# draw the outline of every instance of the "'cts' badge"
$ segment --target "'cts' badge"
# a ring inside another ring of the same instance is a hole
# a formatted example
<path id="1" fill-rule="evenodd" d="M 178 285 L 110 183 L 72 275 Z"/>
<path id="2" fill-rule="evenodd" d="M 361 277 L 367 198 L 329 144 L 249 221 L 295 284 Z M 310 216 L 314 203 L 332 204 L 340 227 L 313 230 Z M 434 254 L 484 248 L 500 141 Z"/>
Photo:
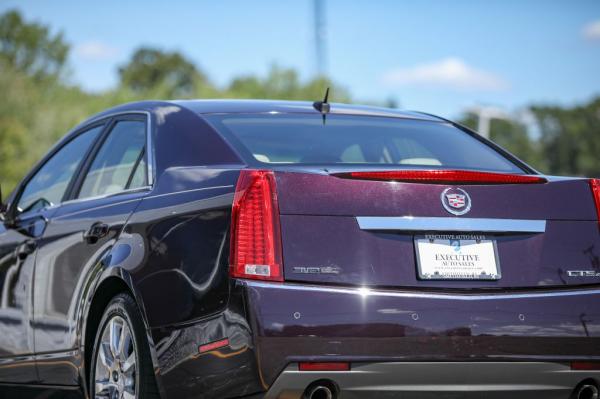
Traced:
<path id="1" fill-rule="evenodd" d="M 463 215 L 467 213 L 471 208 L 471 200 L 468 194 L 465 190 L 458 188 L 447 188 L 442 192 L 441 197 L 441 201 L 444 208 L 449 212 L 455 215 Z"/>

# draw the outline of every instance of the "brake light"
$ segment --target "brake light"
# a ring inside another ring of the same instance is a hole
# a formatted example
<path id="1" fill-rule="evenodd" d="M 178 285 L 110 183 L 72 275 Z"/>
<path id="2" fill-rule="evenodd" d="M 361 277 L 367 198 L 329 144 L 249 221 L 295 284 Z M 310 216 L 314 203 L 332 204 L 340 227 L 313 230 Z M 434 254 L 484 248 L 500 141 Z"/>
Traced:
<path id="1" fill-rule="evenodd" d="M 299 362 L 299 370 L 302 371 L 350 371 L 350 362 Z"/>
<path id="2" fill-rule="evenodd" d="M 242 170 L 238 180 L 235 192 L 232 210 L 230 266 L 230 276 L 238 278 L 277 281 L 283 281 L 281 247 L 281 237 L 275 177 L 273 171 L 257 170 Z"/>
<path id="3" fill-rule="evenodd" d="M 333 175 L 343 178 L 388 181 L 396 181 L 422 183 L 442 183 L 465 184 L 527 184 L 544 183 L 548 181 L 543 177 L 523 175 L 462 170 L 398 170 L 396 171 L 372 171 L 354 172 L 338 173 Z"/>
<path id="4" fill-rule="evenodd" d="M 593 196 L 598 219 L 600 222 L 600 179 L 590 179 L 589 182 L 590 186 Z"/>

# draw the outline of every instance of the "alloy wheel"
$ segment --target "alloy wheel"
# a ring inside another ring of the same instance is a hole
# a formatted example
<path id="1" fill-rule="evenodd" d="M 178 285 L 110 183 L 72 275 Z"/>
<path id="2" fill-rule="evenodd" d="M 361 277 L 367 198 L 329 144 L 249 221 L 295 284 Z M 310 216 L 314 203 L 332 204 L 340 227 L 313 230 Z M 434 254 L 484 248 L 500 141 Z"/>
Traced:
<path id="1" fill-rule="evenodd" d="M 105 325 L 100 340 L 95 363 L 94 388 L 95 398 L 110 399 L 135 399 L 137 388 L 136 370 L 138 361 L 134 338 L 130 326 L 122 316 L 114 315 Z"/>

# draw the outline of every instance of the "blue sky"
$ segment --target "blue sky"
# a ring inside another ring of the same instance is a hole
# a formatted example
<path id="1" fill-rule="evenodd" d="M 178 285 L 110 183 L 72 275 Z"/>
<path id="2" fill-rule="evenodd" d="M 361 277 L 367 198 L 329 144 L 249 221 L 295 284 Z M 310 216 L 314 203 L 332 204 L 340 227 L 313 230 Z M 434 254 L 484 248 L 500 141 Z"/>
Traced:
<path id="1" fill-rule="evenodd" d="M 457 117 L 464 108 L 480 104 L 498 106 L 512 112 L 531 103 L 554 103 L 569 105 L 583 102 L 600 93 L 600 1 L 527 0 L 459 1 L 326 0 L 328 71 L 332 78 L 349 89 L 356 101 L 381 101 L 391 97 L 398 100 L 401 107 Z M 265 74 L 272 64 L 296 68 L 305 80 L 316 72 L 313 44 L 313 0 L 277 1 L 165 1 L 143 0 L 89 2 L 26 0 L 0 0 L 0 12 L 16 7 L 28 18 L 49 24 L 54 30 L 62 30 L 73 47 L 70 63 L 72 80 L 91 90 L 103 90 L 115 84 L 117 76 L 116 70 L 140 44 L 178 50 L 194 61 L 219 85 L 225 85 L 232 77 L 244 74 Z"/>

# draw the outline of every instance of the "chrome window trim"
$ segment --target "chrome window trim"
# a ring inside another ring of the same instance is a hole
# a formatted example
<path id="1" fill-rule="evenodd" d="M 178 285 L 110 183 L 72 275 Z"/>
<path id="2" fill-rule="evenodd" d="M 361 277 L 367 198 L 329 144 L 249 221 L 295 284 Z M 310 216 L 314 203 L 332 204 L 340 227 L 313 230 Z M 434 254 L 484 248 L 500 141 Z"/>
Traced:
<path id="1" fill-rule="evenodd" d="M 83 198 L 75 198 L 57 203 L 39 210 L 38 209 L 37 214 L 43 210 L 54 209 L 66 204 L 81 203 L 126 194 L 138 192 L 149 191 L 153 189 L 156 178 L 155 152 L 154 147 L 152 127 L 152 115 L 150 111 L 131 110 L 127 111 L 122 111 L 93 116 L 76 126 L 67 132 L 64 137 L 70 136 L 76 132 L 84 131 L 91 128 L 90 126 L 101 121 L 107 122 L 116 117 L 131 115 L 142 115 L 146 117 L 146 159 L 147 185 L 133 189 L 129 189 L 99 196 Z M 33 169 L 28 172 L 25 179 L 16 187 L 19 191 L 18 195 L 12 201 L 18 201 L 24 184 L 27 184 L 32 175 Z M 59 151 L 64 145 L 59 148 L 56 147 L 61 143 L 62 139 L 51 147 L 42 159 L 45 159 L 50 153 Z"/>
<path id="2" fill-rule="evenodd" d="M 146 164 L 147 174 L 147 184 L 150 188 L 154 186 L 155 176 L 155 159 L 154 148 L 152 138 L 152 125 L 151 116 L 150 112 L 144 112 L 147 117 L 147 124 L 146 158 L 147 166 Z"/>
<path id="3" fill-rule="evenodd" d="M 121 116 L 134 115 L 146 115 L 146 154 L 148 187 L 153 187 L 155 180 L 155 173 L 156 169 L 154 147 L 152 137 L 152 116 L 150 111 L 137 111 L 133 110 L 131 111 L 122 111 L 93 117 L 85 122 L 85 125 L 91 124 L 105 119 L 109 119 Z"/>
<path id="4" fill-rule="evenodd" d="M 128 199 L 95 206 L 91 208 L 78 209 L 59 215 L 53 217 L 54 220 L 60 220 L 61 218 L 70 217 L 80 214 L 88 212 L 91 210 L 96 210 L 108 208 L 120 205 L 139 201 L 141 198 L 135 198 L 133 199 Z"/>
<path id="5" fill-rule="evenodd" d="M 382 217 L 360 216 L 355 218 L 361 230 L 407 231 L 433 231 L 456 232 L 478 232 L 501 233 L 544 233 L 546 229 L 546 220 L 511 219 L 479 218 L 435 217 L 414 217 L 410 216 L 398 217 Z"/>
<path id="6" fill-rule="evenodd" d="M 69 200 L 57 205 L 53 205 L 52 207 L 57 207 L 60 205 L 64 205 L 69 204 L 78 203 L 90 200 L 98 200 L 104 198 L 145 191 L 149 192 L 153 188 L 150 186 L 146 186 L 137 188 L 126 190 L 104 195 L 79 199 Z M 223 186 L 202 187 L 200 188 L 184 190 L 160 194 L 153 195 L 145 197 L 147 199 L 151 199 L 174 195 L 176 195 L 200 191 L 210 190 L 214 189 L 233 188 L 233 185 L 221 185 Z"/>
<path id="7" fill-rule="evenodd" d="M 72 204 L 77 203 L 83 203 L 87 201 L 91 201 L 132 193 L 147 191 L 151 191 L 154 185 L 155 171 L 155 165 L 154 148 L 152 138 L 152 130 L 151 113 L 148 111 L 122 111 L 92 118 L 84 123 L 83 126 L 95 123 L 102 120 L 109 120 L 116 117 L 131 115 L 142 115 L 146 116 L 146 158 L 147 184 L 146 186 L 123 190 L 112 193 L 97 196 L 81 198 L 74 198 L 55 205 L 55 206 Z"/>
<path id="8" fill-rule="evenodd" d="M 146 199 L 151 199 L 169 196 L 189 193 L 201 191 L 217 189 L 232 188 L 235 186 L 233 185 L 223 185 L 219 186 L 203 187 L 198 188 L 178 191 L 159 194 L 153 195 L 146 197 Z"/>
<path id="9" fill-rule="evenodd" d="M 59 204 L 55 206 L 61 205 L 65 205 L 77 203 L 81 203 L 87 201 L 92 201 L 122 195 L 139 192 L 150 191 L 152 188 L 152 186 L 145 186 L 132 189 L 129 189 L 107 194 L 90 197 L 81 198 L 77 198 L 65 201 Z"/>
<path id="10" fill-rule="evenodd" d="M 10 206 L 12 207 L 14 202 L 14 210 L 16 211 L 15 220 L 19 220 L 22 214 L 22 209 L 18 206 L 26 187 L 42 168 L 55 156 L 77 137 L 88 132 L 97 127 L 102 125 L 99 135 L 88 150 L 94 147 L 97 141 L 102 135 L 107 124 L 103 122 L 97 126 L 93 126 L 97 123 L 103 120 L 103 118 L 97 118 L 79 124 L 70 130 L 60 139 L 50 147 L 42 157 L 18 184 L 15 188 L 16 192 Z M 61 201 L 39 209 L 35 211 L 32 211 L 31 215 L 39 214 L 45 211 L 54 209 L 59 207 L 67 201 Z M 63 197 L 70 189 L 71 181 L 70 180 Z M 71 178 L 76 180 L 78 174 L 74 174 Z"/>

